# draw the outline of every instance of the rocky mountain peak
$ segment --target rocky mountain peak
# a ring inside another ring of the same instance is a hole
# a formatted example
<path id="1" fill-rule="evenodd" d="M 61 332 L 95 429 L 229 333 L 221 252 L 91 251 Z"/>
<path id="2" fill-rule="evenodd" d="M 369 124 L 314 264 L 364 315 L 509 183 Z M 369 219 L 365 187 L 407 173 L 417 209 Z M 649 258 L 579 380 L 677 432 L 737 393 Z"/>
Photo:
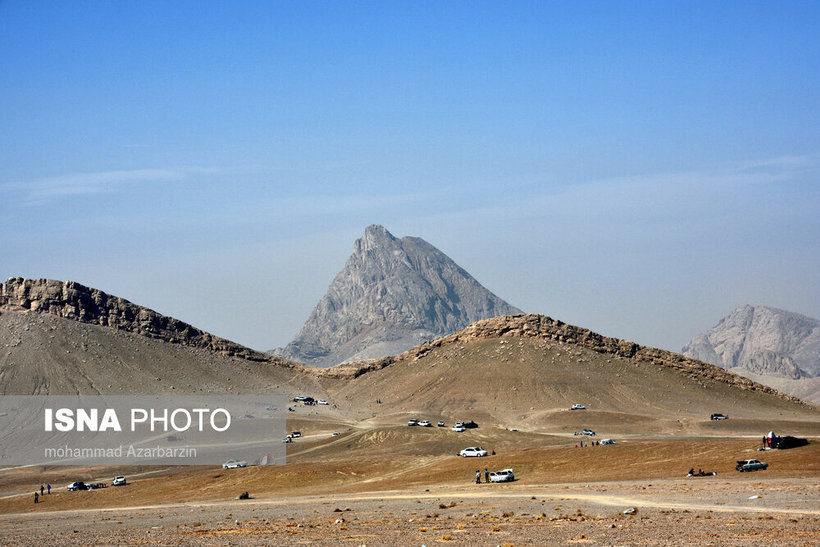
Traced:
<path id="1" fill-rule="evenodd" d="M 795 313 L 771 307 L 742 305 L 722 319 L 710 330 L 692 339 L 682 350 L 684 354 L 728 369 L 739 368 L 755 373 L 795 379 L 820 376 L 820 321 Z"/>
<path id="2" fill-rule="evenodd" d="M 400 353 L 424 341 L 459 330 L 476 321 L 501 315 L 520 314 L 520 310 L 506 303 L 486 289 L 442 252 L 422 239 L 415 237 L 397 238 L 381 225 L 370 225 L 354 244 L 352 254 L 312 313 L 296 338 L 283 349 L 273 350 L 276 355 L 319 366 L 331 366 L 342 362 L 381 357 Z"/>

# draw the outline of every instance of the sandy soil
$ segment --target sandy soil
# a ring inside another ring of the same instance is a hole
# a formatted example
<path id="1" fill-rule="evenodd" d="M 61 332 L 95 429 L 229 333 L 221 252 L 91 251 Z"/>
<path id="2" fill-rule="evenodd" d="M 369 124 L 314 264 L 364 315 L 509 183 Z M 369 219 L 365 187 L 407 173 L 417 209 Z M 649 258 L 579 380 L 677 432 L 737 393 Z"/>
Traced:
<path id="1" fill-rule="evenodd" d="M 336 495 L 303 496 L 132 507 L 62 511 L 34 514 L 0 515 L 0 536 L 6 545 L 54 544 L 194 544 L 217 545 L 309 544 L 324 545 L 417 545 L 439 543 L 487 545 L 533 545 L 549 543 L 657 544 L 816 545 L 820 538 L 820 485 L 815 481 L 762 479 L 755 475 L 736 479 L 681 479 L 646 482 L 605 482 L 557 485 L 476 485 Z M 638 510 L 634 515 L 623 514 L 629 507 Z"/>
<path id="2" fill-rule="evenodd" d="M 31 493 L 20 493 L 45 476 L 62 487 L 76 477 L 86 479 L 113 476 L 112 469 L 25 468 L 0 473 L 0 542 L 5 545 L 150 544 L 258 545 L 271 544 L 429 545 L 442 543 L 484 545 L 539 545 L 571 542 L 605 544 L 817 545 L 820 537 L 820 442 L 793 450 L 756 452 L 754 439 L 627 440 L 615 446 L 575 448 L 576 439 L 486 431 L 472 433 L 475 437 L 457 437 L 465 446 L 480 438 L 499 448 L 497 456 L 460 459 L 435 431 L 395 427 L 345 432 L 341 437 L 306 439 L 290 446 L 289 465 L 226 470 L 209 468 L 131 469 L 129 486 L 85 492 L 67 492 L 59 488 L 35 505 Z M 507 484 L 473 484 L 475 469 L 516 468 L 517 481 Z M 737 473 L 732 467 L 735 459 L 756 457 L 770 463 L 768 471 Z M 717 476 L 698 478 L 683 477 L 691 465 L 717 471 Z M 253 499 L 237 501 L 236 495 L 247 490 Z"/>

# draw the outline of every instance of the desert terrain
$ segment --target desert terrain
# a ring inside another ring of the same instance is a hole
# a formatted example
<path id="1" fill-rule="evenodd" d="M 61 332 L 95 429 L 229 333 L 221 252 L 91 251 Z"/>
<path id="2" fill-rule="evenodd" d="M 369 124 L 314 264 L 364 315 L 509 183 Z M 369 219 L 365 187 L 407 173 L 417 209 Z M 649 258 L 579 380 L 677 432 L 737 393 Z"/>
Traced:
<path id="1" fill-rule="evenodd" d="M 40 540 L 48 544 L 221 544 L 414 545 L 430 544 L 529 545 L 572 542 L 602 544 L 662 544 L 813 545 L 820 535 L 820 439 L 812 436 L 810 445 L 787 450 L 757 451 L 761 439 L 748 435 L 691 436 L 622 434 L 615 445 L 590 446 L 589 439 L 571 434 L 548 434 L 481 427 L 458 434 L 447 428 L 345 423 L 307 415 L 293 421 L 304 435 L 288 445 L 288 465 L 231 469 L 191 467 L 95 468 L 17 468 L 0 472 L 0 536 L 4 545 L 27 545 Z M 70 481 L 107 482 L 121 472 L 129 477 L 127 486 L 77 492 L 64 491 Z M 513 467 L 517 477 L 513 483 L 485 484 L 483 470 Z M 741 474 L 733 468 L 735 460 L 754 458 L 770 463 L 767 470 Z M 483 458 L 461 458 L 457 451 L 476 444 L 496 453 Z M 42 481 L 52 485 L 52 493 L 34 505 L 32 494 Z M 717 472 L 713 477 L 685 477 L 689 467 Z M 474 484 L 475 470 L 482 470 L 482 484 Z M 730 428 L 732 419 L 715 423 Z M 246 490 L 251 499 L 235 499 Z"/>
<path id="2" fill-rule="evenodd" d="M 303 433 L 287 446 L 287 464 L 225 470 L 219 467 L 17 467 L 0 470 L 0 541 L 4 544 L 215 544 L 420 545 L 424 544 L 537 545 L 568 542 L 606 544 L 817 544 L 820 532 L 820 408 L 706 364 L 673 354 L 603 337 L 538 316 L 507 317 L 485 322 L 388 359 L 317 369 L 280 360 L 254 360 L 40 313 L 7 311 L 0 315 L 4 349 L 0 382 L 4 394 L 191 394 L 206 393 L 306 395 L 329 400 L 328 406 L 293 403 L 286 429 Z M 810 439 L 808 445 L 787 450 L 758 451 L 763 435 L 771 431 Z M 128 485 L 69 493 L 64 486 L 74 481 L 109 483 L 119 473 L 128 476 Z M 484 470 L 515 469 L 515 482 L 484 484 Z M 769 463 L 767 470 L 739 474 L 734 468 L 736 460 L 753 458 Z M 496 453 L 482 458 L 461 458 L 457 452 L 473 445 Z M 469 419 L 480 426 L 457 434 L 448 426 Z M 53 489 L 35 505 L 32 496 L 42 483 Z M 430 419 L 434 427 L 408 427 L 409 418 Z M 706 477 L 685 477 L 691 467 L 717 473 Z M 590 440 L 615 439 L 615 445 L 590 445 Z M 575 435 L 585 427 L 596 431 L 594 438 Z M 729 420 L 710 421 L 715 411 L 729 415 Z M 482 470 L 482 484 L 475 484 L 475 470 Z M 577 402 L 587 409 L 569 410 Z"/>

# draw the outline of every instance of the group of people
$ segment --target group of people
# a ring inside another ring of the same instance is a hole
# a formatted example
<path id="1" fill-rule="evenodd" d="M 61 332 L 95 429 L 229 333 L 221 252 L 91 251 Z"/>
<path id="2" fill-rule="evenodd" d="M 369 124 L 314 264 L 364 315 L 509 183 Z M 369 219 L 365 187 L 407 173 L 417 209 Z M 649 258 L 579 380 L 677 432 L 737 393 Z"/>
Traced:
<path id="1" fill-rule="evenodd" d="M 34 504 L 39 503 L 39 498 L 44 495 L 44 491 L 50 494 L 51 487 L 48 483 L 45 487 L 42 483 L 39 490 L 39 494 L 36 490 L 34 496 Z"/>
<path id="2" fill-rule="evenodd" d="M 590 446 L 596 446 L 600 445 L 600 441 L 593 440 L 586 443 Z M 585 446 L 583 441 L 580 442 L 580 448 Z M 578 448 L 579 446 L 579 444 L 576 444 L 575 447 Z"/>
<path id="3" fill-rule="evenodd" d="M 485 467 L 484 473 L 485 477 L 485 481 L 486 483 L 490 483 L 490 474 L 489 470 Z M 476 470 L 476 484 L 481 484 L 481 472 L 480 470 Z"/>
<path id="4" fill-rule="evenodd" d="M 690 469 L 687 476 L 692 477 L 701 477 L 714 475 L 717 473 L 713 472 L 706 472 L 701 468 L 700 467 L 697 473 L 695 473 L 694 468 L 690 468 Z"/>

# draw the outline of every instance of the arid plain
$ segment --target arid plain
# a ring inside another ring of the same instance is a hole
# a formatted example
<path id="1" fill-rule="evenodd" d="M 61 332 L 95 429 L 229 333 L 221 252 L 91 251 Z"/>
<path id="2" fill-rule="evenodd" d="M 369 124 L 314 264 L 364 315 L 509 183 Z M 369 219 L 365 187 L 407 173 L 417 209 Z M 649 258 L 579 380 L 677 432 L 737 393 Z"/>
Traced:
<path id="1" fill-rule="evenodd" d="M 7 335 L 5 361 L 27 364 L 36 376 L 8 373 L 1 379 L 5 394 L 110 393 L 133 392 L 136 386 L 158 393 L 272 393 L 328 399 L 329 406 L 293 404 L 287 428 L 303 435 L 287 446 L 287 464 L 231 469 L 191 467 L 109 468 L 24 467 L 0 471 L 0 537 L 4 544 L 300 544 L 403 545 L 440 544 L 518 545 L 572 542 L 611 544 L 816 544 L 820 535 L 820 416 L 818 408 L 704 364 L 621 341 L 608 339 L 537 316 L 492 319 L 389 359 L 317 370 L 275 360 L 254 361 L 43 314 L 5 311 L 0 317 Z M 763 435 L 769 431 L 809 438 L 810 445 L 786 450 L 757 451 Z M 115 474 L 126 474 L 129 485 L 82 492 L 64 491 L 69 481 L 109 482 Z M 517 480 L 506 484 L 484 484 L 483 469 L 514 468 Z M 768 470 L 739 474 L 734 462 L 752 457 L 769 463 Z M 475 420 L 480 427 L 460 433 L 434 426 L 439 421 Z M 496 454 L 481 458 L 460 458 L 458 450 L 479 445 Z M 42 482 L 51 484 L 54 491 L 35 506 L 32 495 Z M 690 467 L 717 472 L 713 477 L 685 477 Z M 412 417 L 433 421 L 433 428 L 406 426 Z M 590 446 L 590 440 L 614 439 L 618 444 Z M 593 438 L 574 435 L 584 427 L 597 431 Z M 728 420 L 710 421 L 713 411 L 730 415 Z M 123 363 L 120 375 L 111 376 L 112 364 Z M 475 470 L 482 470 L 482 484 L 474 484 Z M 586 410 L 569 410 L 574 403 L 584 403 Z M 246 490 L 252 499 L 235 499 Z"/>

